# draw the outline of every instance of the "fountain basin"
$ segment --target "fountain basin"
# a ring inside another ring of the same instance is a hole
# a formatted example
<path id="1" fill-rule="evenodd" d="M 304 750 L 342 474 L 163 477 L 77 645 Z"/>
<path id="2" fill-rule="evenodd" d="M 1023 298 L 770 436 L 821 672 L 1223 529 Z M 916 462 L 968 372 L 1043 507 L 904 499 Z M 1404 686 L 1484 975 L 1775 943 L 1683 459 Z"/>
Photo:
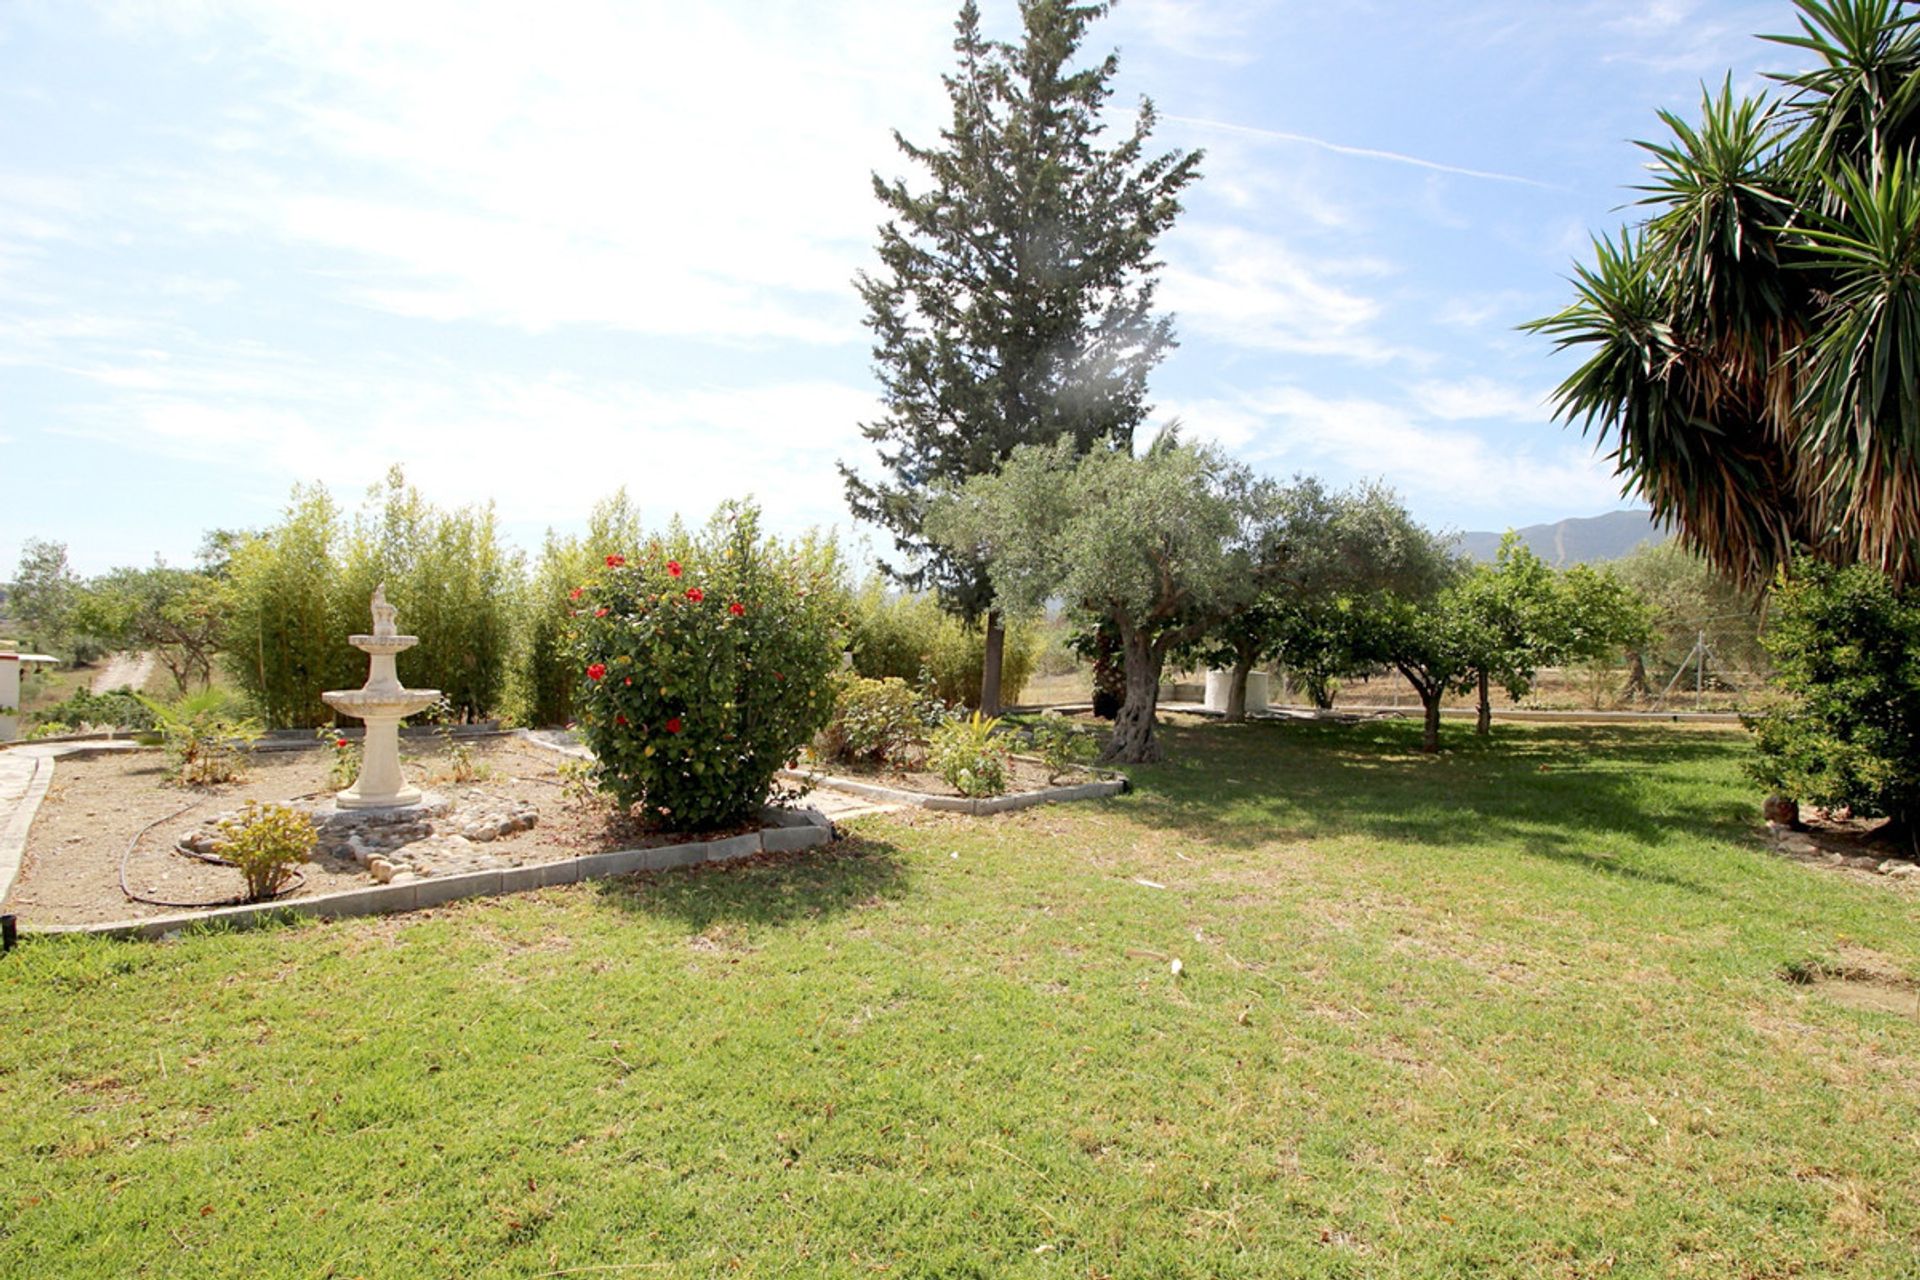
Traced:
<path id="1" fill-rule="evenodd" d="M 415 646 L 418 642 L 418 637 L 398 635 L 351 635 L 348 640 L 353 646 L 371 655 L 388 655 L 400 653 Z"/>
<path id="2" fill-rule="evenodd" d="M 374 688 L 365 688 L 358 690 L 322 692 L 321 697 L 326 704 L 351 717 L 364 720 L 380 719 L 397 721 L 424 709 L 438 700 L 440 691 L 404 689 L 396 693 Z"/>

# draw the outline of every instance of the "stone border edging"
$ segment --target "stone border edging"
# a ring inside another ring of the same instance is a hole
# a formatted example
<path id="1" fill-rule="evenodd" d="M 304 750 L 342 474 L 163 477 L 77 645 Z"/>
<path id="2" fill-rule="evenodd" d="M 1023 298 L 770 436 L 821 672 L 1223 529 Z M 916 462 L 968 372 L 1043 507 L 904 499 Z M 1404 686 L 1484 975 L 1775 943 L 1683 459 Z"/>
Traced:
<path id="1" fill-rule="evenodd" d="M 984 798 L 941 796 L 894 788 L 829 774 L 796 770 L 781 770 L 775 775 L 785 781 L 803 782 L 870 798 L 932 810 L 982 816 L 1018 810 L 1039 805 L 1111 797 L 1127 792 L 1131 783 L 1123 776 L 1070 786 L 1050 787 L 1038 791 Z"/>
<path id="2" fill-rule="evenodd" d="M 498 895 L 645 871 L 670 870 L 713 862 L 735 861 L 764 853 L 794 852 L 826 846 L 836 836 L 832 823 L 816 810 L 768 810 L 762 815 L 773 824 L 756 831 L 719 839 L 585 855 L 553 862 L 423 879 L 402 885 L 377 885 L 309 897 L 93 924 L 24 926 L 22 933 L 45 937 L 84 935 L 153 940 L 195 925 L 222 923 L 238 928 L 289 917 L 345 918 L 423 909 L 465 898 Z"/>
<path id="3" fill-rule="evenodd" d="M 25 756 L 34 763 L 22 793 L 9 804 L 0 819 L 0 907 L 4 904 L 22 867 L 29 830 L 40 803 L 49 789 L 54 771 L 53 756 L 35 753 Z"/>

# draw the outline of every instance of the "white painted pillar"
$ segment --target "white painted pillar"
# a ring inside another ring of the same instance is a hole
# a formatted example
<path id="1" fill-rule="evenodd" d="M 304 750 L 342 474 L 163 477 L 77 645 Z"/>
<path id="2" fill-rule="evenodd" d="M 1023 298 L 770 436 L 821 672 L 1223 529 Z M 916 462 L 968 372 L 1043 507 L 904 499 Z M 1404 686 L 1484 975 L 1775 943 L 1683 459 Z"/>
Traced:
<path id="1" fill-rule="evenodd" d="M 11 652 L 0 652 L 0 742 L 11 742 L 17 739 L 19 726 L 20 680 L 22 665 L 19 654 Z"/>

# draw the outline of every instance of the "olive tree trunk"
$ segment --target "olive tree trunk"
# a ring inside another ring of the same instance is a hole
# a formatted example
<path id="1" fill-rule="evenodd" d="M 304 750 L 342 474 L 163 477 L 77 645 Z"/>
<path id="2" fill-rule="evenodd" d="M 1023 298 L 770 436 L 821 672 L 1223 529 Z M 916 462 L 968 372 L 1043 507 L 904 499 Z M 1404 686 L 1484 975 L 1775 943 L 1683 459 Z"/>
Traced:
<path id="1" fill-rule="evenodd" d="M 1158 690 L 1165 652 L 1132 628 L 1123 634 L 1126 687 L 1125 700 L 1115 720 L 1113 734 L 1102 754 L 1103 761 L 1126 763 L 1150 763 L 1161 759 L 1161 754 L 1155 731 Z"/>
<path id="2" fill-rule="evenodd" d="M 1251 655 L 1240 655 L 1233 666 L 1224 718 L 1227 723 L 1245 722 L 1247 711 L 1247 685 L 1254 659 Z"/>
<path id="3" fill-rule="evenodd" d="M 1477 677 L 1478 706 L 1475 733 L 1480 736 L 1490 735 L 1491 719 L 1489 676 L 1485 671 L 1480 671 Z"/>
<path id="4" fill-rule="evenodd" d="M 986 717 L 998 716 L 1001 709 L 1001 689 L 1005 631 L 1003 615 L 999 609 L 992 609 L 986 615 L 980 707 L 981 714 Z"/>
<path id="5" fill-rule="evenodd" d="M 1438 753 L 1440 745 L 1441 703 L 1444 692 L 1444 685 L 1436 685 L 1430 688 L 1423 686 L 1419 690 L 1424 709 L 1423 752 L 1430 754 Z"/>

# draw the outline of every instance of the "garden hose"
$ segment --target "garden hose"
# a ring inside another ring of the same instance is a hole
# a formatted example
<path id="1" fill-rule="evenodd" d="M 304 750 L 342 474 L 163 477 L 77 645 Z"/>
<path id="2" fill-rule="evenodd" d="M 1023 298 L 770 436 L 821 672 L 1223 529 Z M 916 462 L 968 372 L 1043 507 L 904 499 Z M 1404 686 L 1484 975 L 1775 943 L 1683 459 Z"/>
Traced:
<path id="1" fill-rule="evenodd" d="M 180 809 L 146 825 L 128 843 L 119 862 L 119 885 L 124 897 L 135 903 L 164 907 L 188 909 L 202 909 L 245 904 L 251 900 L 241 895 L 210 901 L 171 901 L 135 893 L 128 885 L 127 867 L 133 852 L 143 838 L 157 827 L 177 819 L 201 804 L 203 800 L 195 800 Z M 292 881 L 264 900 L 272 901 L 292 893 L 304 885 L 304 874 L 296 872 Z M 230 862 L 213 855 L 189 854 L 193 857 L 219 865 L 232 866 Z M 186 852 L 176 843 L 173 853 Z"/>

